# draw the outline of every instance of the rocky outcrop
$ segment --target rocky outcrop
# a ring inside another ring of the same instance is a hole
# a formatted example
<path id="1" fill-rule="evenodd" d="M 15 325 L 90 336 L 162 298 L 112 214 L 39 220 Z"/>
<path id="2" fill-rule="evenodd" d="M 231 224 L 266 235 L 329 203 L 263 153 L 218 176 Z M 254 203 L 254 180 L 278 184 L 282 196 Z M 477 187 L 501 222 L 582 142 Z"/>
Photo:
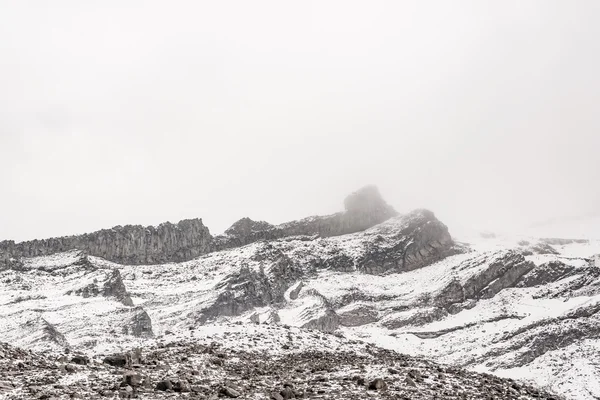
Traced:
<path id="1" fill-rule="evenodd" d="M 567 265 L 560 261 L 553 261 L 539 265 L 525 274 L 515 287 L 532 287 L 539 285 L 557 281 L 567 276 L 573 272 L 574 267 Z"/>
<path id="2" fill-rule="evenodd" d="M 155 227 L 131 226 L 117 227 L 88 234 L 17 243 L 10 241 L 0 242 L 0 259 L 6 264 L 10 258 L 33 257 L 69 251 L 75 249 L 84 251 L 89 255 L 101 257 L 108 260 L 124 264 L 155 264 L 171 261 L 176 262 L 185 261 L 206 253 L 210 251 L 212 238 L 207 227 L 203 226 L 202 219 L 182 220 L 178 224 L 165 223 Z"/>
<path id="3" fill-rule="evenodd" d="M 322 237 L 337 236 L 362 231 L 387 220 L 392 217 L 397 215 L 396 211 L 383 200 L 378 190 L 375 186 L 366 186 L 347 197 L 344 202 L 345 212 L 322 217 L 312 217 L 280 225 L 278 228 L 285 232 L 285 236 L 308 235 L 312 235 L 317 234 Z"/>
<path id="4" fill-rule="evenodd" d="M 304 286 L 303 282 L 299 282 L 295 287 L 293 287 L 289 294 L 290 299 L 294 300 L 298 298 L 300 292 Z"/>
<path id="5" fill-rule="evenodd" d="M 260 237 L 262 233 L 273 230 L 276 226 L 264 221 L 254 221 L 247 217 L 239 220 L 225 231 L 225 235 L 232 239 L 228 246 L 235 247 L 243 246 L 257 240 L 254 237 Z M 266 240 L 267 236 L 264 237 Z"/>
<path id="6" fill-rule="evenodd" d="M 348 308 L 342 311 L 337 311 L 340 319 L 340 325 L 348 327 L 360 326 L 375 322 L 379 320 L 379 316 L 377 310 L 372 306 L 364 304 L 360 304 L 354 307 Z"/>
<path id="7" fill-rule="evenodd" d="M 222 235 L 215 237 L 214 242 L 214 249 L 218 250 L 236 247 L 262 240 L 271 240 L 285 237 L 300 236 L 309 236 L 332 237 L 362 231 L 387 220 L 398 213 L 383 200 L 376 186 L 366 186 L 346 198 L 344 202 L 345 211 L 340 213 L 327 216 L 315 216 L 274 226 L 262 221 L 255 221 L 245 218 L 238 221 Z"/>
<path id="8" fill-rule="evenodd" d="M 521 367 L 528 364 L 545 353 L 567 347 L 581 340 L 591 340 L 600 338 L 600 319 L 598 315 L 600 311 L 600 303 L 593 303 L 589 305 L 585 305 L 556 318 L 544 319 L 507 333 L 495 340 L 498 347 L 487 352 L 483 357 L 495 357 L 510 352 L 514 352 L 513 356 L 508 358 L 500 358 L 498 363 L 494 367 L 508 368 Z M 548 330 L 548 326 L 553 327 Z"/>
<path id="9" fill-rule="evenodd" d="M 302 328 L 309 329 L 315 329 L 324 332 L 331 333 L 338 329 L 340 325 L 340 319 L 338 315 L 332 309 L 327 309 L 324 314 L 317 317 L 302 325 Z"/>
<path id="10" fill-rule="evenodd" d="M 525 260 L 524 256 L 514 251 L 508 251 L 502 252 L 496 255 L 494 260 L 485 269 L 468 280 L 463 287 L 465 298 L 469 299 L 490 298 L 504 288 L 515 286 L 519 279 L 535 267 L 533 263 Z"/>
<path id="11" fill-rule="evenodd" d="M 151 318 L 145 310 L 141 307 L 136 307 L 136 308 L 124 311 L 125 315 L 122 325 L 122 333 L 125 335 L 131 335 L 136 337 L 149 338 L 154 337 Z"/>
<path id="12" fill-rule="evenodd" d="M 539 242 L 531 245 L 525 245 L 523 251 L 522 250 L 523 255 L 531 255 L 535 254 L 546 255 L 557 255 L 560 253 L 550 245 L 543 242 Z"/>
<path id="13" fill-rule="evenodd" d="M 244 267 L 218 284 L 215 289 L 218 293 L 216 300 L 204 309 L 195 313 L 191 319 L 200 324 L 219 317 L 238 316 L 253 308 L 280 304 L 286 300 L 295 301 L 305 295 L 302 280 L 308 278 L 322 270 L 333 270 L 343 272 L 361 272 L 371 274 L 384 274 L 390 272 L 405 272 L 426 266 L 447 256 L 462 251 L 455 247 L 446 226 L 439 221 L 431 211 L 417 210 L 408 214 L 392 218 L 388 222 L 358 234 L 362 242 L 360 251 L 348 252 L 334 241 L 327 239 L 312 239 L 306 248 L 308 258 L 297 257 L 301 254 L 287 253 L 287 249 L 294 249 L 299 237 L 265 242 L 255 246 L 250 260 L 262 264 L 260 269 Z M 344 307 L 345 298 L 335 299 L 335 306 L 324 305 L 319 311 L 307 316 L 300 326 L 310 322 L 309 328 L 331 331 L 342 323 L 354 327 L 359 322 L 369 323 L 378 318 L 376 311 L 364 313 L 360 309 L 349 312 L 341 318 L 334 311 L 336 307 Z M 383 206 L 371 197 L 363 198 L 357 195 L 346 202 L 350 212 L 365 209 L 381 210 Z M 246 221 L 236 226 L 235 232 L 254 232 L 252 221 Z M 352 298 L 347 301 L 370 300 L 359 294 L 359 298 Z M 463 294 L 456 302 L 464 301 Z M 329 313 L 321 314 L 322 310 L 329 310 Z M 322 298 L 323 305 L 329 300 Z"/>
<path id="14" fill-rule="evenodd" d="M 366 254 L 358 263 L 358 269 L 368 274 L 380 274 L 388 272 L 405 272 L 420 268 L 454 254 L 461 252 L 454 244 L 446 226 L 437 219 L 432 211 L 421 209 L 395 218 L 386 232 L 384 226 L 381 231 L 386 233 L 386 238 L 380 235 L 375 236 L 368 242 Z"/>
<path id="15" fill-rule="evenodd" d="M 404 316 L 398 316 L 383 322 L 383 326 L 389 329 L 398 329 L 407 326 L 421 326 L 441 319 L 447 316 L 448 312 L 443 308 L 433 307 L 417 311 Z"/>
<path id="16" fill-rule="evenodd" d="M 364 230 L 382 222 L 397 214 L 395 210 L 384 201 L 375 186 L 367 186 L 348 196 L 344 202 L 346 211 L 332 215 L 312 217 L 275 226 L 263 221 L 254 221 L 248 218 L 243 218 L 234 224 L 221 235 L 213 238 L 208 229 L 203 224 L 201 219 L 184 220 L 176 224 L 167 222 L 156 227 L 145 227 L 137 225 L 120 226 L 88 234 L 16 243 L 12 241 L 0 241 L 0 268 L 6 268 L 17 259 L 24 257 L 32 257 L 48 255 L 71 250 L 81 250 L 90 255 L 127 265 L 152 264 L 187 261 L 210 252 L 242 246 L 262 240 L 269 240 L 293 236 L 317 235 L 322 237 L 337 236 Z"/>
<path id="17" fill-rule="evenodd" d="M 270 266 L 268 275 L 264 269 L 257 271 L 243 266 L 238 273 L 229 277 L 219 284 L 216 288 L 220 293 L 214 303 L 194 315 L 194 320 L 202 324 L 209 320 L 222 316 L 237 316 L 253 308 L 266 306 L 284 300 L 284 294 L 292 282 L 302 276 L 302 270 L 280 251 L 274 249 L 268 244 L 255 256 Z"/>
<path id="18" fill-rule="evenodd" d="M 68 348 L 69 344 L 63 334 L 52 324 L 42 317 L 40 316 L 29 320 L 22 325 L 21 328 L 27 335 L 31 335 L 32 341 L 39 342 L 43 342 L 49 344 L 51 347 Z"/>
<path id="19" fill-rule="evenodd" d="M 127 306 L 134 306 L 133 302 L 125 286 L 120 273 L 119 269 L 113 269 L 109 276 L 106 279 L 101 289 L 98 284 L 97 280 L 77 290 L 67 292 L 68 295 L 74 294 L 75 295 L 79 295 L 85 298 L 99 296 L 101 295 L 105 297 L 112 298 Z"/>
<path id="20" fill-rule="evenodd" d="M 119 269 L 113 269 L 112 273 L 108 280 L 104 283 L 102 292 L 103 296 L 108 297 L 113 297 L 122 303 L 127 306 L 134 306 L 133 302 L 125 286 L 120 273 Z"/>

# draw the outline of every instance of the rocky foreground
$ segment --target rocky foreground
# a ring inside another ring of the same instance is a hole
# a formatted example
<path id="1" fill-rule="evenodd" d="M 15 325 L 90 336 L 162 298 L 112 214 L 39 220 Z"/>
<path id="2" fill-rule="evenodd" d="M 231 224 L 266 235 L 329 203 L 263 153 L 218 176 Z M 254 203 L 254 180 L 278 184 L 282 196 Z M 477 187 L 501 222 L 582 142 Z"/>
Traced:
<path id="1" fill-rule="evenodd" d="M 155 399 L 172 398 L 206 399 L 227 398 L 280 400 L 293 398 L 342 399 L 560 399 L 555 396 L 511 380 L 467 371 L 459 368 L 439 365 L 425 360 L 404 355 L 337 335 L 289 327 L 258 325 L 245 325 L 240 323 L 190 330 L 186 337 L 168 334 L 143 348 L 115 354 L 88 356 L 81 354 L 43 354 L 0 344 L 0 399 L 88 399 L 121 398 Z"/>

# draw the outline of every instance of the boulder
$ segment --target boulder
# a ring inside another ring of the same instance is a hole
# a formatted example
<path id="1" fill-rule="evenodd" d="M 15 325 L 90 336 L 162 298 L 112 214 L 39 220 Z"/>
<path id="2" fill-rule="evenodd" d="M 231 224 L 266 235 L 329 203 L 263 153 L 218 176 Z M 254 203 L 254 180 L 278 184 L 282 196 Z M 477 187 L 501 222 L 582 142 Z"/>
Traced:
<path id="1" fill-rule="evenodd" d="M 379 378 L 373 380 L 369 383 L 368 388 L 370 390 L 382 390 L 387 389 L 387 385 L 383 379 Z"/>

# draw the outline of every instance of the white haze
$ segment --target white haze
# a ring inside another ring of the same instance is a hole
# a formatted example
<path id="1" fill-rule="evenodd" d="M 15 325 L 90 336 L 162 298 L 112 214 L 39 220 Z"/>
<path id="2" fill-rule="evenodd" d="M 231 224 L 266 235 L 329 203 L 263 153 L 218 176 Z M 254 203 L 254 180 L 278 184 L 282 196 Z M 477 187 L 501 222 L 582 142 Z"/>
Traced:
<path id="1" fill-rule="evenodd" d="M 377 184 L 387 201 L 401 212 L 428 207 L 455 232 L 466 229 L 519 232 L 545 221 L 582 221 L 579 230 L 600 214 L 600 23 L 600 4 L 597 0 L 427 1 L 79 1 L 2 1 L 0 7 L 0 238 L 21 240 L 87 232 L 116 225 L 149 224 L 199 217 L 217 234 L 243 215 L 276 223 L 311 215 L 341 211 L 344 196 L 367 183 Z M 600 223 L 584 233 L 600 236 Z"/>

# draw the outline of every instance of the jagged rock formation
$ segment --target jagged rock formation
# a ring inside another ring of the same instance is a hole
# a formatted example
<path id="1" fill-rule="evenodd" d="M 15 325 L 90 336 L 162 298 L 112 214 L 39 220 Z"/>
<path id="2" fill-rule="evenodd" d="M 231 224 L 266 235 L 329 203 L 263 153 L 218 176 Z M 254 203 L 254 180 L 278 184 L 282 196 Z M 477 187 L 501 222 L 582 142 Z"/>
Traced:
<path id="1" fill-rule="evenodd" d="M 361 239 L 363 246 L 360 252 L 354 250 L 347 252 L 341 247 L 337 247 L 337 239 L 317 238 L 310 240 L 277 240 L 257 245 L 251 260 L 259 264 L 258 268 L 251 268 L 244 262 L 236 273 L 217 285 L 218 294 L 216 300 L 203 309 L 194 313 L 193 320 L 203 323 L 224 316 L 238 316 L 251 309 L 285 302 L 284 293 L 290 289 L 288 300 L 296 300 L 304 289 L 301 282 L 292 288 L 292 284 L 304 278 L 313 276 L 326 269 L 344 272 L 357 271 L 368 274 L 396 273 L 413 270 L 441 259 L 446 256 L 460 252 L 454 245 L 446 227 L 428 210 L 417 210 L 405 215 L 393 218 L 387 223 L 363 233 Z M 337 329 L 340 322 L 339 316 L 324 304 L 315 316 L 303 318 L 303 325 L 328 331 Z M 310 256 L 310 262 L 299 260 L 287 251 L 291 249 L 298 249 L 301 242 Z M 460 301 L 464 300 L 465 295 L 461 294 Z M 498 277 L 494 274 L 490 281 Z"/>
<path id="2" fill-rule="evenodd" d="M 121 277 L 120 271 L 114 268 L 108 280 L 104 284 L 102 293 L 104 297 L 113 297 L 122 303 L 127 306 L 134 306 L 133 302 L 129 294 Z"/>
<path id="3" fill-rule="evenodd" d="M 232 248 L 262 240 L 270 240 L 287 237 L 300 236 L 309 236 L 332 237 L 362 231 L 382 222 L 396 215 L 396 211 L 383 200 L 376 186 L 367 186 L 346 197 L 344 204 L 346 211 L 328 216 L 315 216 L 274 226 L 262 221 L 255 221 L 245 218 L 238 221 L 222 235 L 215 237 L 214 248 L 218 250 Z"/>
<path id="4" fill-rule="evenodd" d="M 146 337 L 150 338 L 155 336 L 152 327 L 152 322 L 150 317 L 146 311 L 141 307 L 138 307 L 130 310 L 124 310 L 125 318 L 122 324 L 122 333 L 125 335 L 131 335 L 137 337 Z"/>
<path id="5" fill-rule="evenodd" d="M 382 227 L 382 234 L 376 235 L 368 241 L 367 249 L 363 257 L 359 262 L 358 269 L 366 273 L 379 274 L 390 272 L 409 271 L 420 268 L 446 257 L 461 252 L 454 244 L 446 226 L 438 220 L 430 210 L 416 210 L 400 217 L 387 227 Z"/>
<path id="6" fill-rule="evenodd" d="M 241 219 L 236 222 L 229 228 L 225 231 L 224 235 L 215 237 L 214 246 L 217 249 L 238 247 L 243 246 L 261 239 L 275 239 L 276 233 L 270 234 L 268 233 L 275 230 L 275 226 L 265 221 L 254 221 L 247 217 Z"/>
<path id="7" fill-rule="evenodd" d="M 157 227 L 127 226 L 103 230 L 88 234 L 17 243 L 10 241 L 0 242 L 0 268 L 5 268 L 19 258 L 43 256 L 73 250 L 81 250 L 92 256 L 96 256 L 119 263 L 132 265 L 187 261 L 209 252 L 238 247 L 261 240 L 268 240 L 285 237 L 304 235 L 336 236 L 361 231 L 380 223 L 398 214 L 382 199 L 376 186 L 367 186 L 347 197 L 344 202 L 347 211 L 328 216 L 313 217 L 276 226 L 263 221 L 253 221 L 247 217 L 239 220 L 222 235 L 213 238 L 200 219 L 183 220 L 176 224 L 164 223 Z"/>
<path id="8" fill-rule="evenodd" d="M 132 226 L 116 227 L 88 234 L 17 243 L 13 241 L 6 241 L 0 242 L 0 258 L 6 266 L 11 258 L 34 257 L 48 255 L 75 249 L 85 251 L 87 254 L 104 258 L 108 260 L 125 264 L 154 264 L 171 261 L 178 262 L 188 260 L 210 251 L 212 238 L 208 229 L 203 224 L 201 219 L 182 220 L 178 224 L 165 223 L 155 227 Z"/>
<path id="9" fill-rule="evenodd" d="M 98 280 L 96 279 L 91 283 L 79 289 L 72 291 L 68 291 L 67 294 L 72 294 L 79 295 L 85 298 L 96 296 L 112 297 L 126 306 L 134 306 L 133 302 L 127 290 L 123 281 L 119 269 L 113 269 L 111 273 L 107 277 L 101 290 L 98 284 Z"/>

